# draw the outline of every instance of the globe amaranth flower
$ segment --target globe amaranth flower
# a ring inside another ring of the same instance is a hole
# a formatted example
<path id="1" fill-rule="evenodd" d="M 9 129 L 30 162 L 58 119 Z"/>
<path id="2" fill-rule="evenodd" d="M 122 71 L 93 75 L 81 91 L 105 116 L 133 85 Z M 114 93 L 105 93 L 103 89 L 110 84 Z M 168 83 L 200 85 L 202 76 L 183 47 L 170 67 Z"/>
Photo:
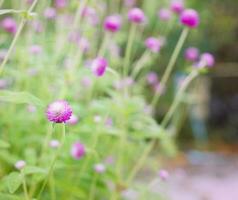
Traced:
<path id="1" fill-rule="evenodd" d="M 53 139 L 49 142 L 49 146 L 52 148 L 58 148 L 60 146 L 60 142 L 58 140 L 54 139 Z"/>
<path id="2" fill-rule="evenodd" d="M 159 176 L 161 180 L 165 181 L 169 178 L 169 174 L 167 170 L 162 169 L 162 170 L 159 171 Z"/>
<path id="3" fill-rule="evenodd" d="M 99 163 L 95 165 L 94 168 L 95 172 L 100 173 L 100 174 L 105 172 L 106 168 L 104 164 L 100 163 Z"/>
<path id="4" fill-rule="evenodd" d="M 144 22 L 145 20 L 145 16 L 143 11 L 139 8 L 135 8 L 131 9 L 128 13 L 128 18 L 131 22 L 139 24 Z"/>
<path id="5" fill-rule="evenodd" d="M 70 106 L 67 101 L 63 100 L 58 100 L 48 105 L 48 107 L 46 113 L 48 120 L 55 123 L 63 123 L 70 119 L 70 118 L 72 114 L 72 110 Z"/>
<path id="6" fill-rule="evenodd" d="M 44 12 L 44 17 L 47 19 L 55 19 L 56 16 L 56 12 L 55 8 L 49 7 L 50 8 L 46 8 Z"/>
<path id="7" fill-rule="evenodd" d="M 170 9 L 175 13 L 177 14 L 181 14 L 181 13 L 184 9 L 184 1 L 182 0 L 172 0 L 170 5 Z"/>
<path id="8" fill-rule="evenodd" d="M 193 47 L 190 47 L 186 49 L 184 55 L 185 59 L 192 62 L 198 61 L 197 60 L 199 56 L 199 50 L 197 48 Z"/>
<path id="9" fill-rule="evenodd" d="M 99 77 L 103 76 L 105 72 L 107 67 L 108 67 L 108 64 L 106 59 L 102 57 L 100 57 L 96 58 L 95 60 L 93 60 L 91 68 L 94 74 Z"/>
<path id="10" fill-rule="evenodd" d="M 146 77 L 148 84 L 153 85 L 157 84 L 158 82 L 158 77 L 156 73 L 154 72 L 149 72 Z"/>
<path id="11" fill-rule="evenodd" d="M 215 62 L 214 56 L 210 53 L 206 52 L 202 54 L 201 54 L 200 58 L 200 62 L 204 63 L 205 66 L 210 67 L 214 66 Z"/>
<path id="12" fill-rule="evenodd" d="M 131 7 L 135 5 L 136 1 L 137 0 L 124 0 L 124 5 L 127 7 Z"/>
<path id="13" fill-rule="evenodd" d="M 161 41 L 158 39 L 154 37 L 151 37 L 147 38 L 145 42 L 145 46 L 152 52 L 154 53 L 158 53 L 160 51 L 161 45 Z"/>
<path id="14" fill-rule="evenodd" d="M 29 48 L 29 52 L 34 55 L 38 55 L 38 54 L 42 53 L 42 47 L 39 45 L 33 44 L 35 45 L 33 45 Z"/>
<path id="15" fill-rule="evenodd" d="M 55 7 L 59 8 L 63 8 L 67 6 L 67 0 L 55 0 L 54 4 L 55 2 Z"/>
<path id="16" fill-rule="evenodd" d="M 74 159 L 78 160 L 82 158 L 84 156 L 86 152 L 85 147 L 82 143 L 78 142 L 76 142 L 72 145 L 71 150 L 71 154 Z"/>
<path id="17" fill-rule="evenodd" d="M 7 17 L 3 19 L 1 24 L 3 29 L 7 32 L 10 33 L 15 34 L 17 30 L 17 25 L 16 21 L 12 18 L 11 17 Z"/>
<path id="18" fill-rule="evenodd" d="M 79 119 L 78 118 L 76 115 L 72 114 L 69 120 L 66 121 L 67 124 L 72 125 L 76 125 L 77 124 Z"/>
<path id="19" fill-rule="evenodd" d="M 26 163 L 24 160 L 20 160 L 15 163 L 15 168 L 19 170 L 21 170 L 25 167 Z"/>
<path id="20" fill-rule="evenodd" d="M 163 8 L 161 9 L 160 9 L 158 13 L 158 18 L 159 16 L 160 20 L 165 21 L 169 21 L 171 19 L 172 15 L 171 11 L 169 9 Z"/>
<path id="21" fill-rule="evenodd" d="M 121 20 L 120 16 L 116 15 L 112 15 L 107 17 L 106 18 L 104 22 L 104 28 L 106 31 L 115 32 L 119 31 L 121 27 Z"/>
<path id="22" fill-rule="evenodd" d="M 184 25 L 190 28 L 195 28 L 199 25 L 200 19 L 198 14 L 197 11 L 196 11 L 192 9 L 187 9 L 183 11 L 180 16 L 180 22 Z"/>

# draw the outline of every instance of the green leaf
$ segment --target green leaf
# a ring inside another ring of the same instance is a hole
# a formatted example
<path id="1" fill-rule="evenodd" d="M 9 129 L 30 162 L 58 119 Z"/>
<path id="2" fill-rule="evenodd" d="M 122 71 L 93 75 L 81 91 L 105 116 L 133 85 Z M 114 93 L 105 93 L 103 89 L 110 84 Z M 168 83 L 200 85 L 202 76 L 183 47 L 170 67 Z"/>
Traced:
<path id="1" fill-rule="evenodd" d="M 14 193 L 20 186 L 22 182 L 22 177 L 20 173 L 18 172 L 12 172 L 12 173 L 8 175 L 7 180 L 7 187 L 10 193 Z"/>
<path id="2" fill-rule="evenodd" d="M 26 166 L 23 170 L 23 171 L 25 175 L 36 174 L 46 174 L 47 172 L 45 169 L 34 166 Z"/>
<path id="3" fill-rule="evenodd" d="M 0 140 L 0 148 L 9 148 L 10 146 L 10 144 L 2 140 Z"/>
<path id="4" fill-rule="evenodd" d="M 0 199 L 3 200 L 23 200 L 23 198 L 19 198 L 19 197 L 15 195 L 11 195 L 2 193 L 0 193 Z"/>
<path id="5" fill-rule="evenodd" d="M 1 90 L 0 93 L 0 101 L 7 102 L 9 102 L 19 104 L 24 104 L 24 103 L 28 104 L 32 104 L 38 106 L 44 106 L 43 102 L 38 98 L 31 94 L 27 92 L 14 92 L 6 90 Z"/>

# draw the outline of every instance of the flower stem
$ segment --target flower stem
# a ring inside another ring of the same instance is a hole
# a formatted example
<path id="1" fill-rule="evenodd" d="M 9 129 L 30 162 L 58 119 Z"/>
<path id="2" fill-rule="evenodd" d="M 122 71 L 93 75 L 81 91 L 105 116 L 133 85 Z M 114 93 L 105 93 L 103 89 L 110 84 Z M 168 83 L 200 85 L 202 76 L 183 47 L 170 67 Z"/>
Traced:
<path id="1" fill-rule="evenodd" d="M 25 177 L 24 173 L 21 169 L 22 182 L 24 193 L 24 195 L 26 200 L 30 200 L 30 199 L 27 188 Z"/>
<path id="2" fill-rule="evenodd" d="M 182 32 L 175 48 L 170 59 L 165 71 L 161 80 L 161 86 L 164 87 L 166 85 L 171 74 L 178 57 L 184 43 L 188 35 L 189 29 L 186 27 L 185 27 Z M 158 102 L 160 98 L 162 93 L 161 92 L 157 92 L 153 98 L 151 104 L 153 108 Z"/>

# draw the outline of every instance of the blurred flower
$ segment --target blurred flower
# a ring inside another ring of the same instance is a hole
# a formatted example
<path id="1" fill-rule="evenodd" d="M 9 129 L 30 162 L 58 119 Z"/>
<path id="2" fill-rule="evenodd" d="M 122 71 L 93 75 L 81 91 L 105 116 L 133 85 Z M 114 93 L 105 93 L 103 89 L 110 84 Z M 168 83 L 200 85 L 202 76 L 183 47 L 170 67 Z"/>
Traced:
<path id="1" fill-rule="evenodd" d="M 59 8 L 63 8 L 67 6 L 67 0 L 55 0 L 55 7 Z"/>
<path id="2" fill-rule="evenodd" d="M 1 24 L 3 29 L 7 32 L 14 34 L 15 34 L 17 30 L 17 26 L 16 22 L 13 18 L 9 17 L 7 17 L 3 19 Z"/>
<path id="3" fill-rule="evenodd" d="M 154 53 L 158 53 L 159 52 L 161 47 L 161 43 L 160 40 L 154 37 L 150 37 L 146 39 L 145 44 L 148 49 L 152 52 Z"/>
<path id="4" fill-rule="evenodd" d="M 84 7 L 84 8 L 81 15 L 88 20 L 89 23 L 94 26 L 98 24 L 99 22 L 99 18 L 94 8 L 90 7 L 86 6 L 88 7 Z"/>
<path id="5" fill-rule="evenodd" d="M 57 123 L 61 123 L 65 122 L 70 119 L 70 118 L 72 114 L 72 110 L 67 101 L 63 100 L 58 100 L 50 104 L 49 105 L 46 112 L 47 117 L 49 121 Z"/>
<path id="6" fill-rule="evenodd" d="M 25 167 L 26 163 L 24 160 L 20 160 L 15 163 L 15 168 L 19 170 L 21 170 Z"/>
<path id="7" fill-rule="evenodd" d="M 37 110 L 36 106 L 32 105 L 28 105 L 27 107 L 27 111 L 31 113 L 37 112 L 35 111 Z"/>
<path id="8" fill-rule="evenodd" d="M 127 200 L 138 200 L 139 199 L 139 195 L 138 192 L 134 191 L 136 190 L 131 189 L 127 189 L 127 190 L 122 191 L 122 197 L 126 199 Z"/>
<path id="9" fill-rule="evenodd" d="M 134 84 L 134 80 L 130 77 L 126 77 L 122 79 L 114 82 L 114 87 L 119 90 L 126 88 L 124 87 L 129 87 L 133 85 Z"/>
<path id="10" fill-rule="evenodd" d="M 156 73 L 154 72 L 149 72 L 147 75 L 147 80 L 148 84 L 153 85 L 157 83 L 158 81 L 158 77 Z"/>
<path id="11" fill-rule="evenodd" d="M 92 72 L 93 70 L 94 75 L 99 77 L 103 76 L 106 71 L 106 69 L 108 66 L 107 60 L 102 57 L 99 57 L 94 60 L 93 61 L 91 66 Z"/>
<path id="12" fill-rule="evenodd" d="M 128 18 L 131 22 L 136 23 L 143 23 L 145 20 L 145 16 L 143 11 L 139 8 L 135 8 L 131 9 L 128 13 Z"/>
<path id="13" fill-rule="evenodd" d="M 31 4 L 32 4 L 34 0 L 26 0 L 26 3 Z"/>
<path id="14" fill-rule="evenodd" d="M 34 55 L 37 55 L 41 53 L 42 51 L 42 47 L 39 45 L 35 45 L 37 44 L 33 45 L 29 48 L 30 53 Z"/>
<path id="15" fill-rule="evenodd" d="M 101 122 L 102 120 L 101 116 L 97 115 L 95 115 L 94 118 L 94 122 L 97 123 Z"/>
<path id="16" fill-rule="evenodd" d="M 0 79 L 0 89 L 6 89 L 9 84 L 9 82 L 5 79 Z"/>
<path id="17" fill-rule="evenodd" d="M 215 62 L 214 56 L 210 53 L 207 52 L 203 53 L 200 57 L 200 62 L 204 63 L 205 66 L 210 67 L 214 66 Z"/>
<path id="18" fill-rule="evenodd" d="M 83 37 L 81 37 L 78 42 L 78 45 L 81 51 L 85 52 L 84 53 L 88 51 L 90 47 L 90 44 L 87 38 Z"/>
<path id="19" fill-rule="evenodd" d="M 46 8 L 44 12 L 44 17 L 48 19 L 55 19 L 56 15 L 56 10 L 54 8 L 50 7 L 48 8 Z"/>
<path id="20" fill-rule="evenodd" d="M 104 29 L 110 32 L 116 32 L 120 30 L 121 26 L 121 19 L 119 15 L 113 15 L 106 17 L 106 18 L 104 22 Z"/>
<path id="21" fill-rule="evenodd" d="M 58 140 L 54 139 L 53 139 L 49 142 L 49 146 L 52 148 L 58 148 L 60 146 L 60 142 Z"/>
<path id="22" fill-rule="evenodd" d="M 71 150 L 71 154 L 74 159 L 78 160 L 82 158 L 85 154 L 85 146 L 79 142 L 76 142 L 72 145 Z"/>
<path id="23" fill-rule="evenodd" d="M 112 118 L 108 117 L 107 117 L 105 121 L 105 125 L 108 127 L 112 127 L 113 123 L 113 122 Z"/>
<path id="24" fill-rule="evenodd" d="M 43 30 L 43 26 L 41 22 L 39 21 L 34 20 L 34 22 L 33 20 L 31 24 L 32 26 L 34 31 L 38 33 L 41 33 Z"/>
<path id="25" fill-rule="evenodd" d="M 86 76 L 82 78 L 81 82 L 82 86 L 87 88 L 91 86 L 92 84 L 92 80 L 88 77 Z"/>
<path id="26" fill-rule="evenodd" d="M 180 22 L 184 25 L 190 28 L 196 28 L 199 24 L 200 21 L 199 16 L 197 12 L 198 11 L 196 11 L 192 9 L 188 9 L 184 10 L 181 14 L 180 18 Z"/>
<path id="27" fill-rule="evenodd" d="M 171 19 L 172 15 L 171 11 L 169 9 L 163 8 L 161 9 L 160 9 L 158 13 L 158 18 L 159 16 L 160 20 L 165 21 L 169 21 Z"/>
<path id="28" fill-rule="evenodd" d="M 175 13 L 177 14 L 181 14 L 181 13 L 184 9 L 184 1 L 182 0 L 172 0 L 170 6 L 171 10 Z"/>
<path id="29" fill-rule="evenodd" d="M 136 4 L 136 0 L 124 0 L 124 5 L 127 7 L 131 7 L 135 5 Z"/>
<path id="30" fill-rule="evenodd" d="M 161 180 L 165 181 L 169 178 L 169 174 L 167 170 L 162 169 L 162 170 L 159 171 L 159 176 L 161 179 Z"/>
<path id="31" fill-rule="evenodd" d="M 114 157 L 110 155 L 111 156 L 107 156 L 105 159 L 105 163 L 107 164 L 111 164 L 110 165 L 114 163 L 115 161 Z"/>
<path id="32" fill-rule="evenodd" d="M 99 163 L 95 165 L 94 168 L 95 172 L 100 173 L 104 173 L 106 169 L 105 165 L 101 163 Z"/>
<path id="33" fill-rule="evenodd" d="M 184 55 L 185 59 L 192 62 L 198 61 L 197 60 L 199 56 L 199 50 L 197 48 L 193 47 L 190 47 L 186 49 Z"/>
<path id="34" fill-rule="evenodd" d="M 32 67 L 28 69 L 27 72 L 30 76 L 34 76 L 38 74 L 39 72 L 39 70 L 37 68 L 33 67 Z"/>
<path id="35" fill-rule="evenodd" d="M 72 114 L 69 120 L 66 121 L 66 123 L 72 125 L 76 125 L 77 124 L 79 119 L 78 118 L 76 115 Z"/>

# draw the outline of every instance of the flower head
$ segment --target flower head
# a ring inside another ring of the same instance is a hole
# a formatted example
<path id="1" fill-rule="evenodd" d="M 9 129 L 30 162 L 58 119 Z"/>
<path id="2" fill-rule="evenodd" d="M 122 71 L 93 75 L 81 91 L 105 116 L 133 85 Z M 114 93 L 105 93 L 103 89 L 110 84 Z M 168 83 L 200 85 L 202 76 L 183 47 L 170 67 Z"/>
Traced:
<path id="1" fill-rule="evenodd" d="M 72 114 L 72 110 L 70 106 L 67 101 L 63 100 L 58 100 L 50 104 L 49 105 L 46 112 L 47 117 L 49 121 L 57 123 L 61 123 L 65 122 L 70 119 L 70 118 Z"/>
<path id="2" fill-rule="evenodd" d="M 50 8 L 46 8 L 44 12 L 44 17 L 47 19 L 54 19 L 56 16 L 56 12 L 55 8 L 49 7 Z"/>
<path id="3" fill-rule="evenodd" d="M 160 176 L 161 180 L 166 181 L 168 179 L 169 175 L 168 171 L 167 170 L 163 170 L 163 169 L 159 171 L 159 178 Z"/>
<path id="4" fill-rule="evenodd" d="M 181 13 L 184 9 L 184 1 L 182 0 L 172 0 L 171 4 L 170 5 L 171 10 L 175 13 L 177 14 L 181 14 Z"/>
<path id="5" fill-rule="evenodd" d="M 85 146 L 79 142 L 76 142 L 72 145 L 71 150 L 71 154 L 74 159 L 78 160 L 82 158 L 85 154 Z"/>
<path id="6" fill-rule="evenodd" d="M 92 63 L 92 64 L 91 68 L 94 74 L 99 77 L 103 76 L 105 72 L 108 65 L 107 60 L 101 57 L 99 57 L 95 59 Z"/>
<path id="7" fill-rule="evenodd" d="M 155 72 L 151 72 L 147 74 L 147 80 L 148 84 L 153 85 L 157 84 L 158 82 L 158 77 L 156 73 Z"/>
<path id="8" fill-rule="evenodd" d="M 154 37 L 150 37 L 146 39 L 145 44 L 146 46 L 151 52 L 156 53 L 160 51 L 161 45 L 161 41 L 158 39 Z"/>
<path id="9" fill-rule="evenodd" d="M 214 56 L 210 53 L 207 52 L 203 53 L 200 57 L 200 62 L 204 63 L 205 66 L 210 67 L 214 66 L 215 62 Z"/>
<path id="10" fill-rule="evenodd" d="M 19 170 L 23 169 L 25 167 L 26 163 L 24 160 L 20 160 L 15 163 L 15 168 Z"/>
<path id="11" fill-rule="evenodd" d="M 135 5 L 136 1 L 137 0 L 124 0 L 124 5 L 127 7 L 131 7 Z"/>
<path id="12" fill-rule="evenodd" d="M 3 19 L 1 24 L 3 28 L 4 30 L 5 28 L 5 31 L 10 33 L 15 34 L 17 30 L 17 26 L 16 22 L 13 18 L 9 17 L 7 17 Z"/>
<path id="13" fill-rule="evenodd" d="M 145 20 L 145 16 L 143 11 L 139 8 L 134 8 L 130 10 L 128 14 L 128 18 L 131 22 L 141 24 L 139 23 L 143 23 Z"/>
<path id="14" fill-rule="evenodd" d="M 104 173 L 106 169 L 105 165 L 101 163 L 99 163 L 94 166 L 94 170 L 98 173 Z"/>
<path id="15" fill-rule="evenodd" d="M 29 48 L 30 53 L 34 55 L 40 54 L 42 51 L 42 47 L 39 45 L 35 45 L 37 44 L 33 45 Z"/>
<path id="16" fill-rule="evenodd" d="M 188 9 L 184 10 L 181 14 L 180 18 L 180 22 L 184 25 L 190 28 L 196 28 L 199 24 L 200 21 L 199 16 L 197 12 L 198 11 L 196 11 L 192 9 Z"/>
<path id="17" fill-rule="evenodd" d="M 111 32 L 117 32 L 121 27 L 121 20 L 120 16 L 116 15 L 112 15 L 107 17 L 106 18 L 104 22 L 104 29 Z"/>
<path id="18" fill-rule="evenodd" d="M 76 125 L 77 124 L 79 119 L 78 118 L 76 115 L 72 114 L 69 120 L 66 121 L 66 123 L 72 125 Z"/>
<path id="19" fill-rule="evenodd" d="M 186 49 L 184 55 L 185 59 L 189 61 L 194 62 L 198 59 L 199 55 L 199 50 L 197 48 L 193 47 L 190 47 Z"/>
<path id="20" fill-rule="evenodd" d="M 171 19 L 172 15 L 171 11 L 169 9 L 163 8 L 161 9 L 160 9 L 158 13 L 158 18 L 159 16 L 160 20 L 165 21 L 169 21 Z"/>
<path id="21" fill-rule="evenodd" d="M 55 0 L 55 7 L 59 8 L 63 8 L 67 6 L 67 0 Z"/>

